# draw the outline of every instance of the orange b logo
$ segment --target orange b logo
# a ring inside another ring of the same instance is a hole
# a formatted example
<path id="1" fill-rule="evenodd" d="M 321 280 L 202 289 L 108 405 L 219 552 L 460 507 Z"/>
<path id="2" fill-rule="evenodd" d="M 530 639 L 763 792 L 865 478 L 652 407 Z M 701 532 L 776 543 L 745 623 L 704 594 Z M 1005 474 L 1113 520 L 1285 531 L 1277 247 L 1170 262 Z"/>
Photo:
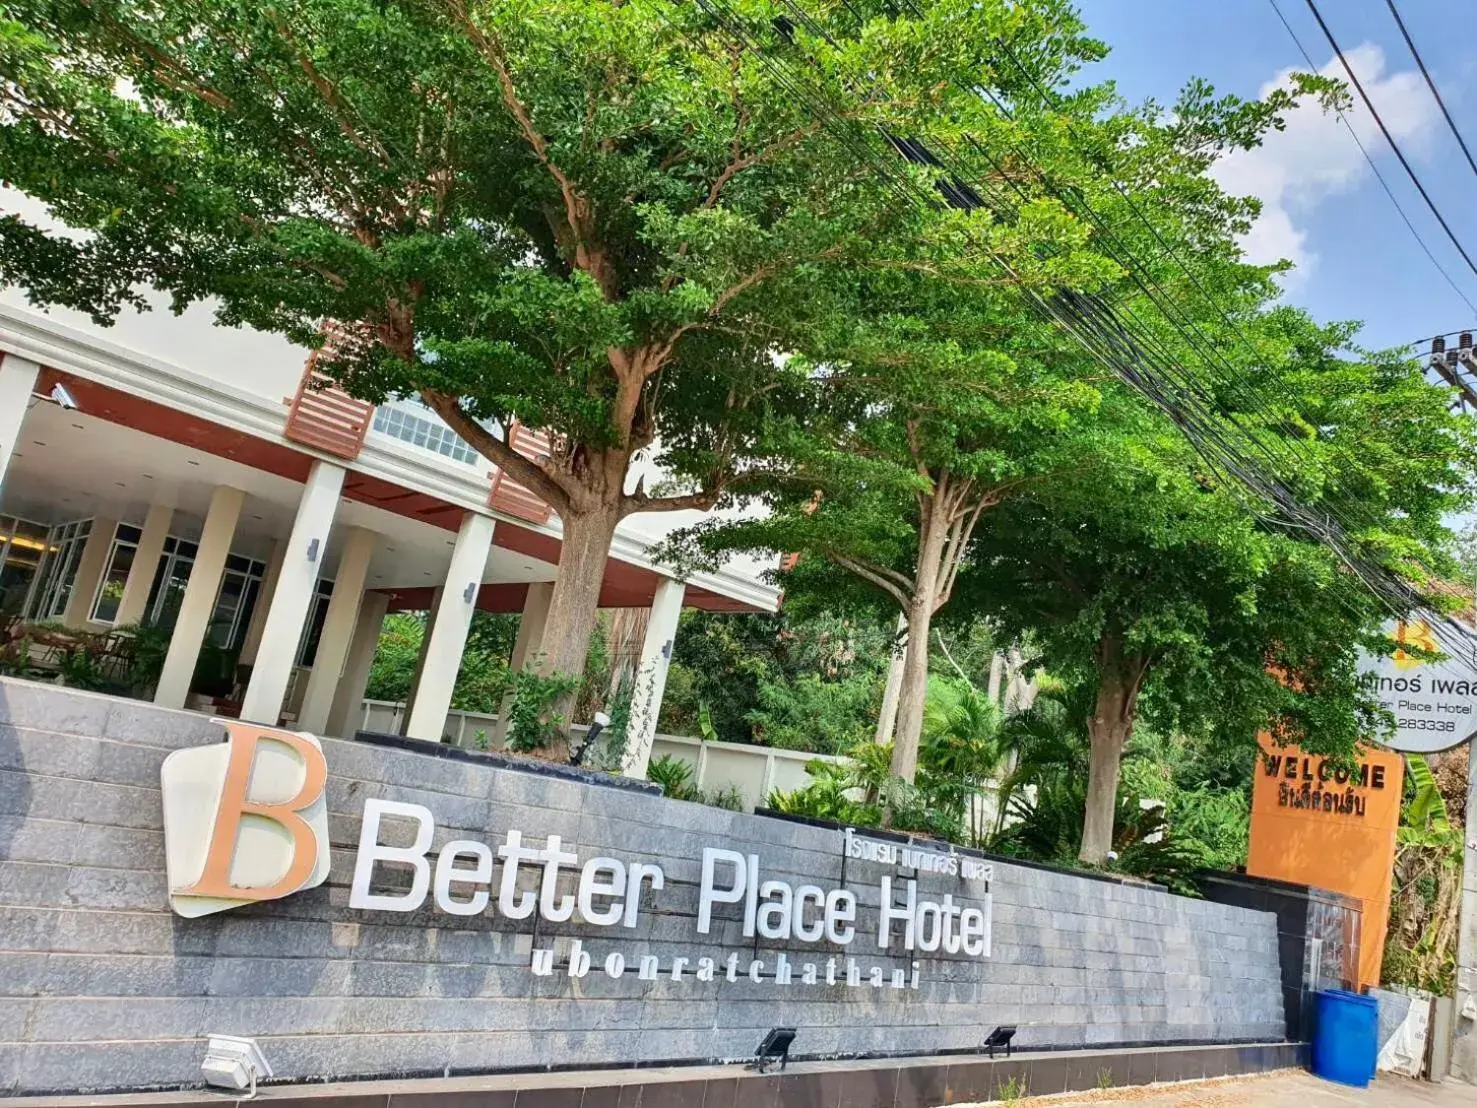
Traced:
<path id="1" fill-rule="evenodd" d="M 280 898 L 322 883 L 328 875 L 329 853 L 325 799 L 326 765 L 319 743 L 313 736 L 224 719 L 227 743 L 176 751 L 165 758 L 161 771 L 167 863 L 171 905 L 177 914 L 193 918 L 253 902 Z"/>

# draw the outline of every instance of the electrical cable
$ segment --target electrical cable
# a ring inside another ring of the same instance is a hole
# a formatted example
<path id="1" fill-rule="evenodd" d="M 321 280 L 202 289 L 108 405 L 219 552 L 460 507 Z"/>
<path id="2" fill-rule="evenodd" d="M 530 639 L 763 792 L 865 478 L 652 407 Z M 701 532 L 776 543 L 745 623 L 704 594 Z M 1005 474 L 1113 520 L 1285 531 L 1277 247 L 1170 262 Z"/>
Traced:
<path id="1" fill-rule="evenodd" d="M 1317 517 L 1308 513 L 1282 490 L 1266 484 L 1256 473 L 1247 471 L 1234 451 L 1223 455 L 1247 486 L 1268 497 L 1292 518 L 1277 523 L 1301 528 L 1333 547 L 1336 554 L 1375 597 L 1393 610 L 1392 599 L 1406 610 L 1421 603 L 1422 599 L 1403 579 L 1389 580 L 1390 576 L 1381 568 L 1378 573 L 1385 581 L 1371 580 L 1368 571 L 1361 569 L 1355 560 L 1341 550 L 1342 536 L 1329 531 L 1333 521 L 1331 516 Z M 1103 348 L 1086 341 L 1078 327 L 1042 299 L 1034 290 L 1027 288 L 1033 299 L 1078 340 L 1097 359 L 1166 409 L 1171 418 L 1189 433 L 1194 422 L 1183 409 L 1178 409 L 1155 383 L 1125 363 L 1114 364 L 1105 357 Z M 1131 341 L 1132 333 L 1119 322 L 1117 335 L 1106 329 L 1101 320 L 1094 321 L 1088 318 L 1074 302 L 1083 298 L 1074 294 L 1053 299 L 1065 300 L 1078 324 L 1085 324 L 1109 347 L 1130 353 L 1142 353 Z M 884 136 L 894 149 L 916 163 L 931 164 L 943 168 L 937 157 L 923 150 L 924 157 L 920 157 L 921 144 L 909 143 Z M 741 20 L 730 18 L 728 26 L 737 31 L 766 68 L 770 68 L 767 52 L 748 32 Z M 891 188 L 896 191 L 895 175 L 877 164 L 864 152 L 867 162 L 886 180 Z M 958 206 L 959 188 L 945 187 L 944 181 L 935 183 L 950 202 Z M 698 0 L 704 9 L 722 21 L 717 10 L 723 6 L 715 0 Z M 1203 438 L 1192 433 L 1192 441 L 1197 442 L 1197 449 L 1205 456 L 1207 444 Z M 1012 272 L 1008 264 L 986 246 L 985 251 L 991 254 L 994 261 Z M 782 79 L 775 73 L 777 82 L 792 90 L 796 87 L 787 79 Z M 916 191 L 916 183 L 902 176 L 903 186 L 912 186 Z M 822 111 L 839 121 L 834 112 L 823 106 Z M 787 1 L 787 5 L 795 11 L 795 5 Z M 815 112 L 814 101 L 810 101 L 811 110 Z"/>
<path id="2" fill-rule="evenodd" d="M 1439 260 L 1419 232 L 1399 201 L 1389 183 L 1345 114 L 1340 111 L 1335 114 L 1348 132 L 1382 189 L 1406 227 L 1432 265 L 1456 294 L 1472 311 L 1477 318 L 1477 305 L 1466 294 Z M 1269 1 L 1279 20 L 1311 70 L 1316 72 L 1318 67 L 1275 0 Z"/>
<path id="3" fill-rule="evenodd" d="M 1410 34 L 1394 0 L 1386 0 L 1387 5 L 1427 85 L 1439 107 L 1450 129 L 1474 174 L 1477 175 L 1477 162 L 1455 122 L 1436 84 Z"/>
<path id="4" fill-rule="evenodd" d="M 1392 150 L 1436 219 L 1473 274 L 1477 277 L 1477 266 L 1442 214 L 1377 110 L 1371 98 L 1348 61 L 1317 5 L 1316 0 L 1305 0 L 1329 43 Z"/>

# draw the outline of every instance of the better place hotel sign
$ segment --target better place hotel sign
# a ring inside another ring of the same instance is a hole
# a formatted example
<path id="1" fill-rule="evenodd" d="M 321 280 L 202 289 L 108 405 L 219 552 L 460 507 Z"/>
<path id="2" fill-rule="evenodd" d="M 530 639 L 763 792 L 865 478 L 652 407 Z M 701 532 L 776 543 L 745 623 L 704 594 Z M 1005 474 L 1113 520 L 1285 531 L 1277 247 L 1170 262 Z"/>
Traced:
<path id="1" fill-rule="evenodd" d="M 1388 633 L 1398 646 L 1388 657 L 1363 656 L 1361 667 L 1368 690 L 1376 694 L 1381 705 L 1395 720 L 1394 730 L 1379 738 L 1393 750 L 1416 753 L 1432 753 L 1449 749 L 1471 739 L 1477 731 L 1477 640 L 1449 626 L 1435 627 L 1431 620 L 1415 620 L 1398 622 Z M 1424 660 L 1415 651 L 1445 654 L 1441 661 Z"/>

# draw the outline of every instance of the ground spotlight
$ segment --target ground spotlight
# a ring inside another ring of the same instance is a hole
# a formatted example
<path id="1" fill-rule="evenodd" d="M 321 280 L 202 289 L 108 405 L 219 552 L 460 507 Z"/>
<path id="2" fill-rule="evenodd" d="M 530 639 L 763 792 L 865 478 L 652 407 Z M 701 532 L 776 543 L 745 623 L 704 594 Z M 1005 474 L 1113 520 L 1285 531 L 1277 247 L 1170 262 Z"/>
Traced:
<path id="1" fill-rule="evenodd" d="M 1011 1056 L 1012 1047 L 1011 1042 L 1017 1030 L 1016 1026 L 1010 1025 L 1002 1025 L 994 1028 L 983 1044 L 984 1048 L 988 1050 L 989 1056 L 993 1058 L 997 1048 L 1004 1047 L 1007 1058 Z"/>
<path id="2" fill-rule="evenodd" d="M 210 1034 L 202 1070 L 207 1085 L 236 1091 L 247 1090 L 245 1100 L 256 1096 L 258 1080 L 272 1077 L 272 1070 L 253 1039 L 238 1036 Z"/>
<path id="3" fill-rule="evenodd" d="M 760 1044 L 756 1052 L 755 1067 L 759 1073 L 764 1073 L 769 1062 L 776 1058 L 780 1058 L 780 1069 L 784 1070 L 787 1065 L 789 1050 L 796 1036 L 796 1028 L 777 1027 L 771 1029 Z"/>

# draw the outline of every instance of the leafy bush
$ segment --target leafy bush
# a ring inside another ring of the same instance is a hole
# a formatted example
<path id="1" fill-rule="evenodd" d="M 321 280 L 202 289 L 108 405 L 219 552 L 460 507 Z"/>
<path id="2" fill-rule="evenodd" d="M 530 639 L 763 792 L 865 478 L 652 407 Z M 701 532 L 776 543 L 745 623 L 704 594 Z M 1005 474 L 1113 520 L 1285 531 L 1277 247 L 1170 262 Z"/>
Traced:
<path id="1" fill-rule="evenodd" d="M 709 791 L 703 796 L 703 803 L 716 808 L 733 811 L 744 811 L 743 795 L 737 786 L 731 784 L 723 788 Z"/>
<path id="2" fill-rule="evenodd" d="M 1424 755 L 1407 755 L 1407 794 L 1397 835 L 1397 849 L 1389 926 L 1382 970 L 1382 983 L 1419 989 L 1448 996 L 1454 986 L 1457 930 L 1460 911 L 1463 852 L 1463 827 L 1453 819 L 1437 781 Z"/>
<path id="3" fill-rule="evenodd" d="M 565 674 L 542 676 L 531 667 L 516 675 L 513 681 L 513 697 L 508 710 L 509 722 L 507 736 L 508 749 L 524 754 L 549 747 L 557 742 L 566 722 L 562 714 L 554 710 L 554 706 L 575 689 L 580 682 L 577 676 Z"/>
<path id="4" fill-rule="evenodd" d="M 788 682 L 762 682 L 758 690 L 759 705 L 747 715 L 756 741 L 776 748 L 824 753 L 839 753 L 867 739 L 875 729 L 874 704 L 878 682 L 866 676 L 831 682 L 817 674 L 808 673 Z"/>
<path id="5" fill-rule="evenodd" d="M 671 799 L 694 801 L 701 801 L 703 797 L 700 791 L 693 782 L 693 767 L 685 761 L 670 755 L 664 755 L 649 762 L 647 778 L 660 785 L 664 795 Z"/>

